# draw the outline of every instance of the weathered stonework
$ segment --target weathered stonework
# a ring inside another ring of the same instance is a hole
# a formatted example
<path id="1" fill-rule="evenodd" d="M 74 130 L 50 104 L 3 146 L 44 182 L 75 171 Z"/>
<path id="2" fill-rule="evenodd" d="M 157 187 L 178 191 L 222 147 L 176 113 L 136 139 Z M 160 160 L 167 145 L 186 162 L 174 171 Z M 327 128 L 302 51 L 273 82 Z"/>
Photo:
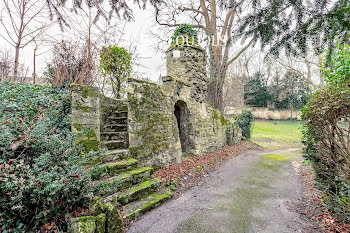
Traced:
<path id="1" fill-rule="evenodd" d="M 74 84 L 71 87 L 72 96 L 71 107 L 72 110 L 71 115 L 72 131 L 78 133 L 77 143 L 82 144 L 85 152 L 88 152 L 92 150 L 97 150 L 99 146 L 100 136 L 100 112 L 99 93 L 97 88 L 93 87 Z M 85 128 L 89 132 L 84 132 Z"/>
<path id="2" fill-rule="evenodd" d="M 84 148 L 84 153 L 103 147 L 108 149 L 95 158 L 86 158 L 85 163 L 93 181 L 92 191 L 96 198 L 91 201 L 89 209 L 89 216 L 72 219 L 71 224 L 72 232 L 81 233 L 115 233 L 122 232 L 124 227 L 123 218 L 131 220 L 156 207 L 171 197 L 175 187 L 160 186 L 160 181 L 152 177 L 154 167 L 182 162 L 183 155 L 190 153 L 198 155 L 230 145 L 237 143 L 241 138 L 240 130 L 217 110 L 206 103 L 207 93 L 206 59 L 204 50 L 198 47 L 172 45 L 167 54 L 167 63 L 168 75 L 162 79 L 164 84 L 160 85 L 134 79 L 129 79 L 127 100 L 109 98 L 99 94 L 97 89 L 89 86 L 72 85 L 72 130 L 78 133 L 77 143 L 81 143 Z M 119 213 L 117 206 L 123 206 Z"/>
<path id="3" fill-rule="evenodd" d="M 128 89 L 127 102 L 106 97 L 98 93 L 97 89 L 87 86 L 76 85 L 72 86 L 72 129 L 79 132 L 85 127 L 91 128 L 88 136 L 83 137 L 79 142 L 83 144 L 87 151 L 95 149 L 100 145 L 110 150 L 121 149 L 129 149 L 131 156 L 136 159 L 140 165 L 159 166 L 181 162 L 183 155 L 189 153 L 198 155 L 221 148 L 227 145 L 236 143 L 241 139 L 240 130 L 224 117 L 218 110 L 214 109 L 206 102 L 207 96 L 206 51 L 197 46 L 180 46 L 172 45 L 167 52 L 167 76 L 163 77 L 163 85 L 132 79 L 128 79 Z"/>
<path id="4" fill-rule="evenodd" d="M 225 145 L 237 143 L 241 138 L 240 130 L 224 117 L 218 110 L 214 109 L 206 103 L 207 93 L 206 59 L 204 50 L 198 47 L 184 46 L 172 46 L 167 53 L 167 76 L 163 78 L 163 85 L 159 85 L 134 79 L 129 79 L 128 91 L 129 109 L 129 125 L 130 151 L 133 157 L 137 158 L 142 164 L 156 166 L 160 166 L 168 164 L 180 162 L 184 153 L 200 154 L 224 147 Z M 180 57 L 174 56 L 174 51 L 180 51 Z"/>

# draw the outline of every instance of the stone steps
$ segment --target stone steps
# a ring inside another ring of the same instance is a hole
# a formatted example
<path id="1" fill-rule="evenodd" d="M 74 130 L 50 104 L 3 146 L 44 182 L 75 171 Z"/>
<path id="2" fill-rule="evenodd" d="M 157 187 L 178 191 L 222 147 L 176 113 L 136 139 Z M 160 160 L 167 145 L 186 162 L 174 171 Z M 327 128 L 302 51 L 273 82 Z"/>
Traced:
<path id="1" fill-rule="evenodd" d="M 153 168 L 149 167 L 141 167 L 130 171 L 122 173 L 117 176 L 107 178 L 97 181 L 94 182 L 93 187 L 94 193 L 99 196 L 105 197 L 118 192 L 119 191 L 123 189 L 131 187 L 133 185 L 137 184 L 150 178 L 153 172 Z"/>
<path id="2" fill-rule="evenodd" d="M 87 165 L 93 165 L 106 163 L 119 160 L 124 160 L 128 158 L 129 156 L 129 150 L 127 149 L 118 149 L 114 150 L 110 150 L 96 158 L 91 159 L 86 162 Z"/>
<path id="3" fill-rule="evenodd" d="M 105 201 L 114 203 L 118 203 L 122 205 L 125 205 L 132 202 L 144 197 L 152 193 L 159 187 L 160 183 L 161 182 L 157 179 L 150 179 L 152 180 L 147 180 L 141 183 L 135 185 L 123 191 L 113 194 L 109 196 L 104 199 Z"/>
<path id="4" fill-rule="evenodd" d="M 101 126 L 101 133 L 105 133 L 112 132 L 112 133 L 117 132 L 127 132 L 127 126 L 128 128 L 127 124 L 105 124 Z"/>
<path id="5" fill-rule="evenodd" d="M 111 115 L 113 116 L 109 116 L 104 119 L 104 124 L 121 124 L 126 125 L 127 123 L 128 118 L 127 117 L 123 117 L 117 116 Z"/>
<path id="6" fill-rule="evenodd" d="M 110 177 L 115 176 L 121 173 L 134 168 L 136 167 L 138 161 L 136 159 L 130 158 L 129 159 L 123 160 L 119 160 L 107 162 L 93 167 L 88 170 L 92 175 L 93 180 L 97 180 L 108 176 Z"/>
<path id="7" fill-rule="evenodd" d="M 160 193 L 155 192 L 137 201 L 135 201 L 126 205 L 124 210 L 121 212 L 122 216 L 126 216 L 127 220 L 132 220 L 146 213 L 160 205 L 170 198 L 172 197 L 172 192 L 168 191 L 163 194 L 158 194 Z"/>
<path id="8" fill-rule="evenodd" d="M 115 207 L 125 206 L 125 213 L 128 218 L 132 219 L 154 208 L 162 203 L 172 196 L 171 192 L 164 192 L 164 194 L 157 193 L 161 183 L 159 180 L 152 177 L 153 172 L 153 168 L 149 167 L 137 167 L 138 162 L 135 158 L 130 158 L 129 151 L 128 118 L 128 106 L 123 102 L 118 100 L 107 98 L 106 100 L 108 104 L 102 107 L 104 112 L 100 127 L 100 146 L 107 149 L 107 152 L 92 161 L 88 165 L 94 181 L 92 183 L 94 195 L 98 197 L 105 205 L 109 205 Z"/>
<path id="9" fill-rule="evenodd" d="M 110 112 L 104 116 L 104 119 L 107 119 L 111 117 L 112 118 L 127 118 L 128 116 L 128 111 L 114 111 Z"/>
<path id="10" fill-rule="evenodd" d="M 102 132 L 100 133 L 101 141 L 105 141 L 118 140 L 122 140 L 127 141 L 128 139 L 128 133 L 124 131 L 125 132 Z"/>
<path id="11" fill-rule="evenodd" d="M 128 141 L 122 140 L 113 140 L 109 141 L 101 141 L 101 147 L 106 148 L 109 150 L 120 149 L 128 149 L 129 146 Z"/>

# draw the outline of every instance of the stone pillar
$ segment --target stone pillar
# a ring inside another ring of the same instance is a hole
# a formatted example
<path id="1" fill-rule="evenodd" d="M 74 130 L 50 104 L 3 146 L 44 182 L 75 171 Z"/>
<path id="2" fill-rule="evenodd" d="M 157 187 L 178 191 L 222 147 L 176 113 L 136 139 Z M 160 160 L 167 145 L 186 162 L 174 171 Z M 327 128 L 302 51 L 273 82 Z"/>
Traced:
<path id="1" fill-rule="evenodd" d="M 198 45 L 189 45 L 185 44 L 180 46 L 173 44 L 168 50 L 166 54 L 167 56 L 167 76 L 163 78 L 163 84 L 167 85 L 171 82 L 176 82 L 181 83 L 185 86 L 189 87 L 190 91 L 190 97 L 193 101 L 197 101 L 201 103 L 206 101 L 207 93 L 207 86 L 206 63 L 206 51 Z"/>
<path id="2" fill-rule="evenodd" d="M 84 152 L 88 152 L 92 150 L 97 150 L 99 145 L 100 137 L 100 96 L 97 88 L 95 87 L 75 84 L 71 86 L 72 99 L 71 104 L 71 119 L 72 131 L 78 133 L 77 143 L 81 143 L 84 148 Z"/>

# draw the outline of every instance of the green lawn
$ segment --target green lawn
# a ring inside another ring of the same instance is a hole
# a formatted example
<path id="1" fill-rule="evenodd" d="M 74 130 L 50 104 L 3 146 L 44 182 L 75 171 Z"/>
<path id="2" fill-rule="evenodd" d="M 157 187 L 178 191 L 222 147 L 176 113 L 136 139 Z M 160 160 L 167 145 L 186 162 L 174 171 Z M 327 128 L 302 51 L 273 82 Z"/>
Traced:
<path id="1" fill-rule="evenodd" d="M 300 121 L 286 120 L 285 121 L 279 120 L 255 120 L 254 125 L 253 123 L 252 141 L 263 147 L 267 149 L 280 149 L 290 147 L 301 147 L 301 135 L 302 137 L 301 128 L 302 124 Z"/>

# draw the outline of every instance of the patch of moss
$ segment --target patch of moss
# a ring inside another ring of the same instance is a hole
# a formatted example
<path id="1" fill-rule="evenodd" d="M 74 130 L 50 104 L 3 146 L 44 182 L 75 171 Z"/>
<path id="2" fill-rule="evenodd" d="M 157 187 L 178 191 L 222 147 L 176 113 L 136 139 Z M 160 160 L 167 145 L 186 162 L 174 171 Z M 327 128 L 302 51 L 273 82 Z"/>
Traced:
<path id="1" fill-rule="evenodd" d="M 130 189 L 125 192 L 118 197 L 117 200 L 120 204 L 125 204 L 128 202 L 125 202 L 131 198 L 134 199 L 142 193 L 146 192 L 147 190 L 151 190 L 153 186 L 153 184 L 152 182 L 148 180 L 138 185 L 137 186 Z"/>
<path id="2" fill-rule="evenodd" d="M 82 131 L 83 130 L 83 126 L 81 124 L 77 123 L 73 123 L 73 125 L 72 123 L 73 129 L 71 130 L 76 131 L 74 130 L 78 131 Z"/>
<path id="3" fill-rule="evenodd" d="M 96 227 L 95 233 L 105 233 L 106 231 L 105 232 L 106 226 L 106 214 L 104 213 L 102 213 L 100 214 L 95 217 L 95 221 Z"/>
<path id="4" fill-rule="evenodd" d="M 287 161 L 294 158 L 298 157 L 298 154 L 292 154 L 288 153 L 290 154 L 269 154 L 264 156 L 263 158 L 270 159 L 270 160 L 283 161 Z"/>
<path id="5" fill-rule="evenodd" d="M 153 168 L 149 167 L 142 167 L 137 169 L 136 169 L 129 172 L 130 175 L 134 175 L 143 173 L 148 171 L 152 172 L 153 170 Z"/>
<path id="6" fill-rule="evenodd" d="M 107 165 L 108 170 L 113 169 L 123 168 L 126 167 L 136 164 L 138 161 L 136 159 L 130 158 L 130 159 L 118 162 L 112 163 Z"/>
<path id="7" fill-rule="evenodd" d="M 93 109 L 90 107 L 89 106 L 77 105 L 76 109 L 77 107 L 77 110 L 79 110 L 83 112 L 92 112 Z"/>
<path id="8" fill-rule="evenodd" d="M 141 181 L 145 179 L 149 175 L 148 171 L 151 173 L 153 169 L 149 167 L 142 167 L 122 174 L 112 179 L 108 180 L 103 180 L 96 184 L 93 188 L 95 194 L 105 196 L 109 195 L 122 188 L 129 187 L 138 181 Z"/>
<path id="9" fill-rule="evenodd" d="M 128 216 L 128 219 L 132 220 L 133 219 L 137 216 L 141 215 L 160 205 L 161 204 L 169 198 L 171 197 L 172 193 L 170 192 L 171 193 L 161 194 L 155 193 L 149 196 L 150 201 L 145 204 L 141 207 Z"/>
<path id="10" fill-rule="evenodd" d="M 71 232 L 74 233 L 94 233 L 96 229 L 95 218 L 92 216 L 85 216 L 83 217 L 75 218 L 71 220 Z"/>
<path id="11" fill-rule="evenodd" d="M 93 91 L 93 87 L 85 85 L 81 85 L 80 88 L 81 86 L 81 93 L 84 98 L 93 97 L 97 97 L 99 96 L 98 91 L 97 93 L 94 89 Z"/>
<path id="12" fill-rule="evenodd" d="M 84 152 L 87 153 L 91 151 L 97 151 L 99 148 L 99 141 L 97 139 L 93 138 L 90 138 L 86 139 L 78 140 L 78 143 L 81 144 L 84 149 Z"/>

